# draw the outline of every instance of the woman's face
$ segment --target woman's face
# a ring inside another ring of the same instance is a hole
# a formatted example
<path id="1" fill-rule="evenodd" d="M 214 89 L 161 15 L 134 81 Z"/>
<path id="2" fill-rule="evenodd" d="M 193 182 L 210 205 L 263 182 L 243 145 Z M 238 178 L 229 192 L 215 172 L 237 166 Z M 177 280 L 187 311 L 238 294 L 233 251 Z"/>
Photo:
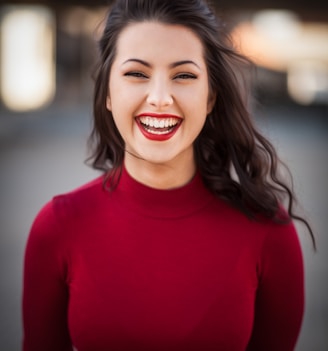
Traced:
<path id="1" fill-rule="evenodd" d="M 190 167 L 190 163 L 195 164 L 193 154 L 193 144 L 195 139 L 199 134 L 214 103 L 209 97 L 209 89 L 207 69 L 203 55 L 203 47 L 201 42 L 195 34 L 187 28 L 179 25 L 169 25 L 156 22 L 143 22 L 130 25 L 123 30 L 118 39 L 116 56 L 110 71 L 109 86 L 109 93 L 106 103 L 107 107 L 112 113 L 116 125 L 125 143 L 126 152 L 125 157 L 125 164 L 132 163 L 138 166 L 138 162 L 147 162 L 153 164 L 166 164 L 173 167 L 178 164 Z"/>

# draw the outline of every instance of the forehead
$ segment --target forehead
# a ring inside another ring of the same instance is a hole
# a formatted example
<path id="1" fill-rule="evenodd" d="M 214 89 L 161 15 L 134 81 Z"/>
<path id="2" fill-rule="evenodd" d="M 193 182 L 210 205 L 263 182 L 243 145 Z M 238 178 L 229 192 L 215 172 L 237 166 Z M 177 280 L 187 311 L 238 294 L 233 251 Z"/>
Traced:
<path id="1" fill-rule="evenodd" d="M 201 41 L 195 33 L 187 27 L 180 25 L 165 24 L 158 22 L 140 22 L 129 24 L 120 34 L 118 38 L 116 52 L 116 57 L 122 59 L 127 58 L 132 55 L 141 58 L 173 60 L 182 59 L 195 59 L 203 61 L 203 46 Z"/>

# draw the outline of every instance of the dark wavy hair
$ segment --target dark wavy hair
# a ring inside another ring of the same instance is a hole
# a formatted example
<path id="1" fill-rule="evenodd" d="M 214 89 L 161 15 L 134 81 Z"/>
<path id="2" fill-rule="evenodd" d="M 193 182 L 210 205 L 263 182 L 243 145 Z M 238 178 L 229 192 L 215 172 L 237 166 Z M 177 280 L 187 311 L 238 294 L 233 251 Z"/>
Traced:
<path id="1" fill-rule="evenodd" d="M 243 212 L 249 217 L 255 219 L 266 218 L 285 223 L 294 218 L 303 222 L 308 228 L 315 248 L 314 236 L 308 221 L 294 213 L 295 197 L 291 187 L 279 176 L 278 167 L 280 163 L 273 145 L 255 128 L 249 111 L 244 87 L 241 83 L 237 67 L 250 62 L 235 50 L 226 32 L 224 25 L 205 1 L 199 0 L 117 0 L 112 6 L 106 20 L 104 31 L 99 41 L 100 56 L 95 76 L 94 109 L 94 125 L 90 140 L 93 152 L 91 159 L 93 168 L 105 171 L 110 178 L 118 180 L 123 164 L 125 148 L 124 142 L 115 124 L 111 112 L 106 109 L 106 101 L 110 71 L 115 56 L 118 37 L 124 28 L 129 24 L 146 21 L 156 21 L 166 24 L 176 24 L 184 26 L 193 31 L 203 43 L 205 60 L 208 70 L 210 91 L 216 95 L 216 101 L 213 110 L 207 117 L 204 127 L 195 141 L 194 148 L 196 163 L 204 183 L 209 190 Z M 287 199 L 286 212 L 281 211 L 280 204 Z"/>

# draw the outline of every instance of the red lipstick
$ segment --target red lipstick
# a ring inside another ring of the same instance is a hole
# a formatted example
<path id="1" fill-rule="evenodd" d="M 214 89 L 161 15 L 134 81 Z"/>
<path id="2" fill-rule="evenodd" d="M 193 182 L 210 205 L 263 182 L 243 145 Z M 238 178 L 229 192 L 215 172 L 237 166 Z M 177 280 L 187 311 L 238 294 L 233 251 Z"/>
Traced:
<path id="1" fill-rule="evenodd" d="M 135 119 L 138 126 L 142 134 L 148 139 L 155 141 L 164 141 L 170 139 L 177 131 L 181 125 L 183 119 L 179 116 L 171 114 L 166 114 L 150 113 L 146 112 L 138 115 Z"/>

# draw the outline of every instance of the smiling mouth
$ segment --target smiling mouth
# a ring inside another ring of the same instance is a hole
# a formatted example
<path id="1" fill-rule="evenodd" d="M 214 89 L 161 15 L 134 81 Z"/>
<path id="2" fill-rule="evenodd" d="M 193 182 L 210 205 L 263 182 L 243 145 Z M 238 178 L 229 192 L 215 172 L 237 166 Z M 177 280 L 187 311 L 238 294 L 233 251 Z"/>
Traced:
<path id="1" fill-rule="evenodd" d="M 156 135 L 169 135 L 177 129 L 180 125 L 182 121 L 182 119 L 181 118 L 171 117 L 160 118 L 156 117 L 146 116 L 141 116 L 136 118 L 137 121 L 140 127 L 146 132 L 155 136 Z"/>

